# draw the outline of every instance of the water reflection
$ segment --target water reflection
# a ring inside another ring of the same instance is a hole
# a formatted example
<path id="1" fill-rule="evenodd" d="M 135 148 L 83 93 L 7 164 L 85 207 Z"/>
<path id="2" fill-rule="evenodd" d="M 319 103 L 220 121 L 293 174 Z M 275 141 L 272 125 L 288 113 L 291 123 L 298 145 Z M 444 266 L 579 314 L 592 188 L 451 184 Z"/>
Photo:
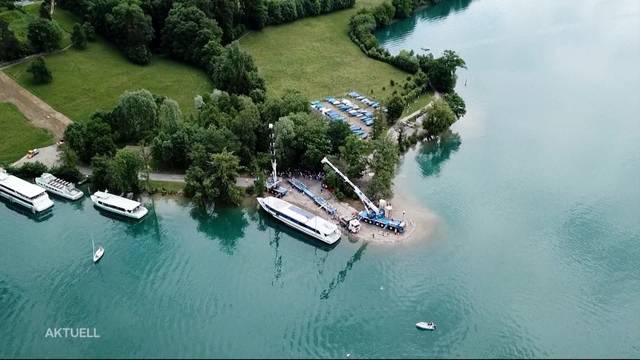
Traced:
<path id="1" fill-rule="evenodd" d="M 415 29 L 417 24 L 424 21 L 428 22 L 441 20 L 453 13 L 457 13 L 465 10 L 473 0 L 443 0 L 424 9 L 418 11 L 412 16 L 406 19 L 394 23 L 376 32 L 376 36 L 382 45 L 388 41 L 396 41 L 404 39 L 411 35 Z"/>
<path id="2" fill-rule="evenodd" d="M 436 176 L 440 173 L 443 163 L 449 159 L 452 153 L 458 151 L 461 145 L 461 139 L 459 134 L 448 131 L 447 133 L 443 134 L 439 140 L 434 140 L 423 142 L 420 150 L 416 157 L 416 160 L 420 166 L 423 176 Z"/>
<path id="3" fill-rule="evenodd" d="M 2 203 L 4 203 L 6 207 L 14 212 L 24 216 L 31 220 L 35 222 L 42 222 L 52 217 L 53 215 L 53 209 L 50 209 L 44 212 L 38 213 L 34 213 L 22 206 L 14 203 L 4 198 L 0 198 Z"/>
<path id="4" fill-rule="evenodd" d="M 243 210 L 237 208 L 229 209 L 225 209 L 219 212 L 209 212 L 198 207 L 193 207 L 190 212 L 190 216 L 198 223 L 197 230 L 202 233 L 208 238 L 219 242 L 221 250 L 229 255 L 233 254 L 239 239 L 244 238 L 245 233 L 245 229 L 248 225 L 248 221 Z"/>
<path id="5" fill-rule="evenodd" d="M 352 269 L 353 265 L 361 259 L 364 252 L 369 243 L 364 241 L 363 243 L 348 261 L 343 270 L 339 271 L 336 277 L 332 280 L 327 288 L 321 292 L 320 299 L 328 299 L 330 295 L 335 289 L 339 285 L 344 282 L 349 271 Z"/>
<path id="6" fill-rule="evenodd" d="M 279 221 L 274 219 L 270 216 L 262 213 L 260 217 L 264 220 L 264 225 L 275 230 L 275 233 L 279 235 L 282 232 L 295 239 L 301 241 L 318 249 L 325 252 L 335 248 L 339 241 L 331 245 L 323 243 L 322 241 L 315 239 L 300 232 L 286 225 Z"/>

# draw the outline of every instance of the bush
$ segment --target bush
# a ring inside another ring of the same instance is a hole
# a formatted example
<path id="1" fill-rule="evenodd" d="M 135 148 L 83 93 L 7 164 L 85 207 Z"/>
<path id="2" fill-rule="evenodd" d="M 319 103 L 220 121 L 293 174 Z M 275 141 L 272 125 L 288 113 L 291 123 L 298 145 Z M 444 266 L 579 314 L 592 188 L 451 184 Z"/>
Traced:
<path id="1" fill-rule="evenodd" d="M 8 23 L 1 19 L 0 20 L 0 61 L 8 61 L 18 59 L 27 54 L 27 52 L 24 45 L 20 43 L 14 33 L 9 27 Z M 14 4 L 11 2 L 12 6 Z"/>
<path id="2" fill-rule="evenodd" d="M 87 45 L 87 38 L 83 28 L 80 24 L 76 23 L 73 27 L 73 31 L 71 37 L 72 42 L 74 47 L 78 49 L 85 49 Z"/>
<path id="3" fill-rule="evenodd" d="M 90 23 L 85 21 L 82 25 L 83 30 L 86 38 L 89 41 L 95 41 L 96 39 L 96 35 L 94 27 Z"/>
<path id="4" fill-rule="evenodd" d="M 29 24 L 27 36 L 32 47 L 35 52 L 49 52 L 54 50 L 60 48 L 60 45 L 62 37 L 62 31 L 58 25 L 52 21 L 41 18 L 38 18 Z"/>
<path id="5" fill-rule="evenodd" d="M 387 118 L 389 125 L 393 125 L 400 117 L 404 111 L 406 105 L 404 100 L 399 96 L 395 95 L 388 100 L 386 105 L 387 109 Z"/>
<path id="6" fill-rule="evenodd" d="M 143 65 L 148 64 L 151 60 L 152 55 L 147 46 L 143 45 L 136 45 L 138 46 L 129 47 L 125 49 L 125 56 L 132 62 L 139 65 Z"/>
<path id="7" fill-rule="evenodd" d="M 29 65 L 27 71 L 33 75 L 33 80 L 36 84 L 40 84 L 49 83 L 52 81 L 52 75 L 46 66 L 45 62 L 43 57 L 39 56 Z"/>
<path id="8" fill-rule="evenodd" d="M 6 169 L 7 172 L 15 176 L 26 179 L 32 179 L 39 176 L 43 173 L 48 172 L 47 166 L 37 160 L 36 162 L 32 162 L 26 163 L 19 167 L 7 166 Z"/>

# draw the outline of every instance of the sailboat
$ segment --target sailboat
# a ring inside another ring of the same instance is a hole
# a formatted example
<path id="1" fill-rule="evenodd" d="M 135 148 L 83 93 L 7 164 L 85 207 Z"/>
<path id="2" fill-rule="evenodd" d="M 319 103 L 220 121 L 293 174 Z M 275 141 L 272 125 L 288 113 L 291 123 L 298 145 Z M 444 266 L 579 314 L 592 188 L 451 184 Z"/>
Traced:
<path id="1" fill-rule="evenodd" d="M 92 237 L 91 242 L 92 240 L 93 258 L 93 262 L 96 263 L 101 259 L 104 253 L 104 248 L 101 246 L 100 245 L 96 251 L 95 246 L 93 239 Z"/>

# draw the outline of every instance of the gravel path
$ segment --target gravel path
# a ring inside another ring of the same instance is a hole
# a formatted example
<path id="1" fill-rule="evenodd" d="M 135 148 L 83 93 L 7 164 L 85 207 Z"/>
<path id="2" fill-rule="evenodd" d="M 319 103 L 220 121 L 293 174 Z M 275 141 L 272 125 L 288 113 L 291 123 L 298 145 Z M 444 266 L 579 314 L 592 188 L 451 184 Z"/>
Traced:
<path id="1" fill-rule="evenodd" d="M 0 71 L 0 102 L 8 102 L 14 104 L 34 126 L 46 129 L 52 133 L 55 139 L 62 139 L 65 128 L 73 122 L 70 119 L 57 111 L 40 99 L 22 87 L 7 75 Z"/>

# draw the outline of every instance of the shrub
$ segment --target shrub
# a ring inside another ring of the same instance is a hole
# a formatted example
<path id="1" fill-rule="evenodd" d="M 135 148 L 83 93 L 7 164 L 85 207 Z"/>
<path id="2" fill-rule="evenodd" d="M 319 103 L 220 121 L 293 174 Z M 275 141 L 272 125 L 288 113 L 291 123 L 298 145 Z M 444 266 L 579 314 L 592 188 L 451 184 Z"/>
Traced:
<path id="1" fill-rule="evenodd" d="M 40 56 L 35 59 L 28 67 L 27 71 L 33 75 L 33 81 L 38 84 L 50 83 L 52 80 L 52 75 L 46 66 L 44 59 Z"/>

